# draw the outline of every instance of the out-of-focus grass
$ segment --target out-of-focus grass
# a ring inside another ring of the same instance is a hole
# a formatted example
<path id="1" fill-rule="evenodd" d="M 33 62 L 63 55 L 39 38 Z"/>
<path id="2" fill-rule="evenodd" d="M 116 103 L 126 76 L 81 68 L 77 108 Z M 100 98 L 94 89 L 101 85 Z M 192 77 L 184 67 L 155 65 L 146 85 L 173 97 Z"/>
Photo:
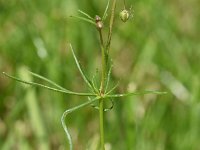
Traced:
<path id="1" fill-rule="evenodd" d="M 186 1 L 181 0 L 167 1 L 154 0 L 132 1 L 128 0 L 127 4 L 133 5 L 134 17 L 128 23 L 123 23 L 116 17 L 111 52 L 114 62 L 114 68 L 112 78 L 113 82 L 121 81 L 117 91 L 153 89 L 168 91 L 168 95 L 160 96 L 148 95 L 118 99 L 113 110 L 106 113 L 105 128 L 106 140 L 112 149 L 160 150 L 198 150 L 200 146 L 199 140 L 200 136 L 200 73 L 199 69 L 200 51 L 200 9 L 200 2 L 196 0 Z M 84 10 L 92 16 L 103 13 L 106 1 L 77 1 L 72 0 L 50 1 L 45 0 L 39 1 L 14 0 L 10 1 L 0 0 L 0 70 L 18 76 L 21 68 L 25 66 L 32 71 L 49 78 L 69 89 L 80 91 L 86 90 L 73 61 L 72 55 L 67 48 L 67 43 L 71 42 L 89 76 L 93 75 L 100 61 L 99 56 L 100 52 L 96 33 L 96 29 L 87 24 L 71 18 L 69 16 L 77 13 L 78 8 Z M 78 97 L 73 97 L 55 93 L 42 89 L 30 87 L 25 88 L 20 84 L 2 76 L 0 76 L 0 149 L 10 149 L 14 148 L 25 149 L 41 149 L 41 143 L 50 149 L 65 149 L 67 142 L 60 121 L 61 114 L 65 109 L 76 105 L 85 100 Z M 93 148 L 98 141 L 98 114 L 93 108 L 88 107 L 73 114 L 67 119 L 76 149 L 84 149 L 88 145 Z M 117 7 L 118 13 L 122 9 L 121 0 Z M 34 106 L 28 105 L 28 100 L 36 102 Z M 34 124 L 34 117 L 38 118 Z"/>

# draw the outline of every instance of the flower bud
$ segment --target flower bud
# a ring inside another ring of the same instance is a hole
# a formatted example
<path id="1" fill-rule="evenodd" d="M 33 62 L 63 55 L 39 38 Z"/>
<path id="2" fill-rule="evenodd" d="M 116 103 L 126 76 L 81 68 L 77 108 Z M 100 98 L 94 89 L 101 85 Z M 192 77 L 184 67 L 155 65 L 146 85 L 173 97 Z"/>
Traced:
<path id="1" fill-rule="evenodd" d="M 98 16 L 95 17 L 96 25 L 97 29 L 101 30 L 103 27 L 103 23 L 100 17 Z"/>
<path id="2" fill-rule="evenodd" d="M 125 21 L 129 20 L 130 16 L 130 14 L 128 10 L 125 9 L 121 11 L 119 15 L 121 20 L 124 22 L 127 22 Z"/>

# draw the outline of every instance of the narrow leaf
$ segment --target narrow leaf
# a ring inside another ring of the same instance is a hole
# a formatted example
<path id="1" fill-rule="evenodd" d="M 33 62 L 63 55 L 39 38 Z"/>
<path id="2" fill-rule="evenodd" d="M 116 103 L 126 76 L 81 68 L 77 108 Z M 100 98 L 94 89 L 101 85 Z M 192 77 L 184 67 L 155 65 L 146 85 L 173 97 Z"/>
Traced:
<path id="1" fill-rule="evenodd" d="M 92 85 L 93 87 L 97 94 L 98 92 L 100 94 L 98 89 L 97 88 L 97 84 L 95 79 L 95 75 L 93 75 L 92 80 Z"/>
<path id="2" fill-rule="evenodd" d="M 106 80 L 107 78 L 106 82 L 105 93 L 107 92 L 108 86 L 110 81 L 112 68 L 113 68 L 113 64 L 112 66 L 111 64 L 108 72 L 107 76 Z"/>
<path id="3" fill-rule="evenodd" d="M 96 25 L 95 22 L 89 19 L 83 17 L 77 16 L 70 16 L 76 18 L 80 20 L 85 21 L 94 25 Z"/>
<path id="4" fill-rule="evenodd" d="M 91 16 L 84 12 L 80 10 L 78 10 L 78 12 L 86 16 L 88 19 L 93 20 L 95 19 L 91 17 Z"/>
<path id="5" fill-rule="evenodd" d="M 109 94 L 116 89 L 119 84 L 119 81 L 111 90 L 106 93 L 107 96 Z"/>
<path id="6" fill-rule="evenodd" d="M 87 85 L 94 91 L 95 91 L 94 87 L 92 85 L 91 81 L 89 81 L 89 80 L 84 73 L 78 61 L 73 49 L 72 45 L 70 43 L 70 47 L 75 61 L 78 69 L 82 77 Z"/>
<path id="7" fill-rule="evenodd" d="M 62 90 L 54 88 L 41 84 L 34 82 L 25 81 L 15 77 L 7 74 L 8 73 L 3 72 L 4 75 L 19 82 L 30 85 L 35 86 L 36 86 L 48 89 L 49 90 L 51 90 L 57 92 L 68 94 L 72 95 L 85 96 L 96 96 L 95 94 L 89 93 L 80 93 L 67 90 Z"/>
<path id="8" fill-rule="evenodd" d="M 48 83 L 53 85 L 58 88 L 62 90 L 65 90 L 70 91 L 64 88 L 52 81 L 46 78 L 45 77 L 38 74 L 34 73 L 30 71 L 28 71 L 29 73 L 35 77 L 36 77 L 45 81 L 48 82 Z"/>
<path id="9" fill-rule="evenodd" d="M 151 94 L 155 94 L 160 95 L 167 94 L 167 92 L 153 91 L 143 91 L 141 92 L 133 92 L 122 94 L 116 94 L 110 95 L 106 95 L 105 98 L 110 98 L 111 97 L 112 98 L 123 97 L 135 95 L 140 95 Z"/>
<path id="10" fill-rule="evenodd" d="M 103 22 L 105 20 L 107 16 L 107 12 L 109 7 L 110 0 L 108 0 L 108 2 L 105 10 L 102 18 Z"/>
<path id="11" fill-rule="evenodd" d="M 79 105 L 79 106 L 74 107 L 65 111 L 62 116 L 61 118 L 61 122 L 63 127 L 66 134 L 67 140 L 68 138 L 69 145 L 69 149 L 72 150 L 73 148 L 72 139 L 67 127 L 65 123 L 65 119 L 67 115 L 77 110 L 90 104 L 98 100 L 99 99 L 101 98 L 99 97 L 97 97 L 84 103 Z"/>

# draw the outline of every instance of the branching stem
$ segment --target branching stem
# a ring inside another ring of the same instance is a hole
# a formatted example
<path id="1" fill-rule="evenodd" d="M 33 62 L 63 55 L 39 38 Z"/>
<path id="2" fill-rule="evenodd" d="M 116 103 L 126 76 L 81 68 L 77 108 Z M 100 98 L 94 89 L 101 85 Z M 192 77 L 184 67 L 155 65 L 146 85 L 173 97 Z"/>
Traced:
<path id="1" fill-rule="evenodd" d="M 106 45 L 106 47 L 104 47 L 103 39 L 102 35 L 102 31 L 100 28 L 99 32 L 101 48 L 102 58 L 102 72 L 101 81 L 100 92 L 100 96 L 104 96 L 105 88 L 104 90 L 105 86 L 107 68 L 109 51 L 111 40 L 113 26 L 115 10 L 116 6 L 116 0 L 113 0 L 111 14 L 109 29 L 108 38 Z M 99 109 L 100 133 L 100 144 L 101 150 L 105 150 L 104 143 L 104 124 L 103 126 L 104 118 L 104 98 L 100 98 L 102 99 L 99 99 Z"/>

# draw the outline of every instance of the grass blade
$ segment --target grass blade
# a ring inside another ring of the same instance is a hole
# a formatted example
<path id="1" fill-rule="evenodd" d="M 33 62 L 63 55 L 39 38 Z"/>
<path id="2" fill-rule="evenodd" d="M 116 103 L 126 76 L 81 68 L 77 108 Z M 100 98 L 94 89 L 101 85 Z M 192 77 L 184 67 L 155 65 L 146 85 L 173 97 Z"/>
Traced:
<path id="1" fill-rule="evenodd" d="M 69 144 L 69 149 L 72 150 L 73 148 L 72 139 L 67 127 L 65 123 L 65 119 L 67 115 L 77 110 L 90 104 L 98 100 L 99 99 L 101 98 L 99 97 L 97 97 L 84 103 L 70 109 L 66 110 L 63 114 L 61 118 L 61 122 L 67 137 Z"/>
<path id="2" fill-rule="evenodd" d="M 73 95 L 84 96 L 96 96 L 95 94 L 89 93 L 80 93 L 67 90 L 62 90 L 54 88 L 41 84 L 34 82 L 25 81 L 15 77 L 7 74 L 8 73 L 3 72 L 4 75 L 12 79 L 22 83 L 34 86 L 36 86 L 48 89 L 49 90 L 62 93 Z"/>

